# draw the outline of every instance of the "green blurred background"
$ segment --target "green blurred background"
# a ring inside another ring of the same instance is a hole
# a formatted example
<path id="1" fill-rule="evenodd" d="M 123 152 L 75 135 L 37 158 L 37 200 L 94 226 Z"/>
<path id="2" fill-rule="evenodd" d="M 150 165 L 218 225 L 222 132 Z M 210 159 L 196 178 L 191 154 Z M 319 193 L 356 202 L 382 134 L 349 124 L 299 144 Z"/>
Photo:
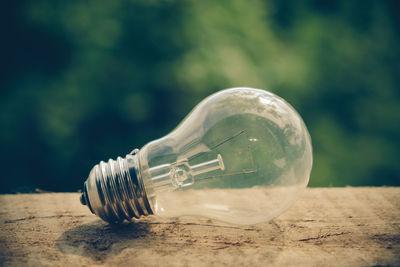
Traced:
<path id="1" fill-rule="evenodd" d="M 314 163 L 310 186 L 400 185 L 400 1 L 316 1 L 255 1 L 214 1 L 210 0 L 194 1 L 72 1 L 37 0 L 33 1 L 10 1 L 3 5 L 1 20 L 0 125 L 1 172 L 0 193 L 33 192 L 36 188 L 52 191 L 76 191 L 81 187 L 92 166 L 100 161 L 125 155 L 132 149 L 169 133 L 196 104 L 211 93 L 228 87 L 247 86 L 267 89 L 283 97 L 299 111 L 308 127 L 313 141 Z"/>

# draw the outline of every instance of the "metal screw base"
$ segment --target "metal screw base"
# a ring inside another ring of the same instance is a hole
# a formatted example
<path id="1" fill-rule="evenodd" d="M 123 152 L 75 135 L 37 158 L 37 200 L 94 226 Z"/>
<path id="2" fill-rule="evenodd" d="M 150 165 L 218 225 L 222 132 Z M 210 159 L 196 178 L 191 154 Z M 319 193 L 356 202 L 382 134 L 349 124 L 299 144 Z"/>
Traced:
<path id="1" fill-rule="evenodd" d="M 81 203 L 88 206 L 92 213 L 96 214 L 104 220 L 111 223 L 116 223 L 136 218 L 153 214 L 151 207 L 147 198 L 146 192 L 140 175 L 138 159 L 136 154 L 130 154 L 123 158 L 119 157 L 115 160 L 110 159 L 107 163 L 101 162 L 93 167 L 84 185 L 84 189 L 80 199 Z"/>

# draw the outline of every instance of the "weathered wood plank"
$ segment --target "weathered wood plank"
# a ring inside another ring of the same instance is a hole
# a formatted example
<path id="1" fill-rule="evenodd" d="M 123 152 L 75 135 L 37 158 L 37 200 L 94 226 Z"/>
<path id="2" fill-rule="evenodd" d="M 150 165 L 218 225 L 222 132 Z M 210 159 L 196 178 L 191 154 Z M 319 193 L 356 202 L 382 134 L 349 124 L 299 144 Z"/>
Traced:
<path id="1" fill-rule="evenodd" d="M 88 265 L 101 264 L 110 265 L 121 264 L 153 266 L 244 266 L 275 266 L 290 265 L 325 266 L 330 265 L 343 266 L 391 265 L 400 267 L 400 188 L 383 187 L 379 188 L 349 188 L 324 188 L 308 189 L 299 201 L 289 210 L 273 221 L 253 226 L 234 226 L 202 218 L 189 217 L 169 220 L 152 217 L 118 227 L 112 227 L 98 219 L 79 203 L 79 193 L 0 195 L 0 265 Z"/>

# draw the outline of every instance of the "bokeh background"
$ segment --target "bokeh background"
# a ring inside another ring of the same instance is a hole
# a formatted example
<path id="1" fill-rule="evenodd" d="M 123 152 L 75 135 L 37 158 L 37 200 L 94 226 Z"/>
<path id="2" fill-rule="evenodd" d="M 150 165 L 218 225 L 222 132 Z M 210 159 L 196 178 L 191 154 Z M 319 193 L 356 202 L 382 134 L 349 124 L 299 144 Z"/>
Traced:
<path id="1" fill-rule="evenodd" d="M 268 89 L 288 100 L 302 115 L 312 137 L 314 150 L 314 166 L 309 186 L 323 186 L 400 185 L 400 1 L 357 1 L 335 0 L 282 1 L 236 0 L 169 1 L 153 0 L 119 1 L 67 1 L 47 0 L 21 1 L 3 3 L 1 20 L 0 123 L 0 160 L 1 164 L 0 193 L 33 192 L 37 189 L 52 191 L 76 191 L 81 187 L 92 166 L 100 161 L 126 154 L 131 150 L 170 132 L 198 102 L 213 92 L 229 87 L 246 86 Z"/>

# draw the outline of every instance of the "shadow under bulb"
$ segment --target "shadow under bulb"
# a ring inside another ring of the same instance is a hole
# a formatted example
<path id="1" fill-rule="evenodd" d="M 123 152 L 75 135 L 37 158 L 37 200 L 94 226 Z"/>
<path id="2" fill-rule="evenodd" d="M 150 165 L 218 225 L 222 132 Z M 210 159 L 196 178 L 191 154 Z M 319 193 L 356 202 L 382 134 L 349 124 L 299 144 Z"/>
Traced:
<path id="1" fill-rule="evenodd" d="M 287 209 L 307 186 L 312 166 L 312 150 L 310 137 L 304 122 L 298 114 L 284 99 L 264 90 L 249 88 L 233 88 L 220 91 L 206 98 L 198 104 L 176 129 L 166 136 L 149 143 L 139 150 L 134 150 L 124 158 L 111 159 L 106 163 L 102 161 L 92 169 L 85 184 L 81 199 L 82 204 L 87 205 L 92 212 L 110 223 L 114 223 L 152 214 L 167 217 L 175 217 L 185 215 L 198 215 L 235 224 L 255 224 L 269 220 L 277 216 Z"/>

